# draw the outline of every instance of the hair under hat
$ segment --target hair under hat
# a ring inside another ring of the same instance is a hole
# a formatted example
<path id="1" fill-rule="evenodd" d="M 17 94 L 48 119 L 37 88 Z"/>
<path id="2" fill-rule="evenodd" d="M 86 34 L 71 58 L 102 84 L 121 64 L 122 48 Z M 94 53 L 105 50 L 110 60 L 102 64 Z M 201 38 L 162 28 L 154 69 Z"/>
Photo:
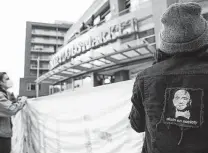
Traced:
<path id="1" fill-rule="evenodd" d="M 1 82 L 3 80 L 3 76 L 7 73 L 5 72 L 0 72 L 0 80 Z"/>
<path id="2" fill-rule="evenodd" d="M 201 12 L 201 7 L 199 4 L 191 2 L 192 3 L 177 3 L 170 6 L 162 16 L 161 21 L 163 25 L 163 28 L 160 34 L 160 50 L 168 54 L 172 54 L 186 52 L 191 52 L 195 51 L 208 44 L 208 28 L 207 21 L 202 17 Z"/>

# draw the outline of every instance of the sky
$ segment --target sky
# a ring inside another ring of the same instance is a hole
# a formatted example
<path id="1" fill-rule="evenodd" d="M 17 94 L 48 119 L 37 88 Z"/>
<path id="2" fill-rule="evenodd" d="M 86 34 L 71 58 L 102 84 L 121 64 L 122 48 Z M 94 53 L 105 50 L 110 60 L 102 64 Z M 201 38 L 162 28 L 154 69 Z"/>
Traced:
<path id="1" fill-rule="evenodd" d="M 1 45 L 0 52 L 0 72 L 7 72 L 9 76 L 14 83 L 14 87 L 11 90 L 16 96 L 19 92 L 19 79 L 24 76 L 24 65 L 25 43 L 26 21 L 43 22 L 50 23 L 54 23 L 55 20 L 62 20 L 72 22 L 76 22 L 84 13 L 90 6 L 94 0 L 2 0 L 0 3 L 0 41 Z"/>

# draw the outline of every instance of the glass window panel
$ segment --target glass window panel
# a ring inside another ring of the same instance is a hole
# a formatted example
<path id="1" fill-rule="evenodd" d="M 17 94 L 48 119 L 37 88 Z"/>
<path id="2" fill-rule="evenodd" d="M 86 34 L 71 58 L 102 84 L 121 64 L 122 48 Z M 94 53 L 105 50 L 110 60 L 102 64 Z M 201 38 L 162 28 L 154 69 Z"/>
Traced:
<path id="1" fill-rule="evenodd" d="M 66 71 L 62 71 L 61 73 L 66 74 L 73 74 L 73 72 Z"/>
<path id="2" fill-rule="evenodd" d="M 140 48 L 142 49 L 138 49 L 136 50 L 142 54 L 146 54 L 151 53 L 145 48 Z"/>
<path id="3" fill-rule="evenodd" d="M 110 61 L 103 58 L 98 60 L 105 62 L 104 63 L 110 64 L 114 63 Z"/>
<path id="4" fill-rule="evenodd" d="M 127 51 L 129 52 L 125 52 L 124 54 L 130 57 L 140 56 L 139 55 L 137 52 L 133 51 Z"/>
<path id="5" fill-rule="evenodd" d="M 74 72 L 76 73 L 81 72 L 80 70 L 76 69 L 67 69 L 67 71 Z"/>
<path id="6" fill-rule="evenodd" d="M 93 65 L 88 63 L 83 64 L 81 65 L 82 67 L 91 68 L 93 67 Z"/>
<path id="7" fill-rule="evenodd" d="M 104 63 L 100 61 L 96 60 L 96 61 L 89 62 L 91 63 L 99 66 L 104 65 Z"/>
<path id="8" fill-rule="evenodd" d="M 128 58 L 120 54 L 118 54 L 116 55 L 110 56 L 113 58 L 119 60 L 125 59 Z"/>

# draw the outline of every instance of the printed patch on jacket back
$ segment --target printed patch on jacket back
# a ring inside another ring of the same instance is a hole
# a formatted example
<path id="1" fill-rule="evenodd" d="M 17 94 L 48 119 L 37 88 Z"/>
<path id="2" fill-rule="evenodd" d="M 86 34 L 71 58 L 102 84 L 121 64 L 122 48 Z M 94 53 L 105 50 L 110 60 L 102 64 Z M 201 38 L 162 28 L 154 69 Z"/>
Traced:
<path id="1" fill-rule="evenodd" d="M 165 102 L 163 112 L 163 122 L 166 124 L 174 124 L 183 127 L 189 127 L 196 128 L 200 126 L 203 122 L 203 113 L 204 115 L 203 109 L 204 105 L 203 104 L 203 97 L 204 93 L 202 89 L 182 88 L 167 88 L 165 92 Z"/>

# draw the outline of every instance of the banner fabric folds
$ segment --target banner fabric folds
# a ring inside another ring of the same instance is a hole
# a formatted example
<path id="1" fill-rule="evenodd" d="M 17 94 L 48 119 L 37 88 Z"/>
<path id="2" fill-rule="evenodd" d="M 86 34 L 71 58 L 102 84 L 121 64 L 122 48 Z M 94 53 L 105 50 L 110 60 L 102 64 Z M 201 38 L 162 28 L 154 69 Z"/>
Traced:
<path id="1" fill-rule="evenodd" d="M 140 153 L 143 145 L 144 133 L 137 133 L 132 129 L 128 118 L 132 105 L 130 100 L 133 86 L 133 80 L 128 81 L 92 88 L 82 89 L 78 89 L 75 91 L 66 91 L 52 95 L 28 100 L 28 103 L 23 110 L 18 113 L 13 119 L 13 128 L 12 149 L 12 153 Z"/>

